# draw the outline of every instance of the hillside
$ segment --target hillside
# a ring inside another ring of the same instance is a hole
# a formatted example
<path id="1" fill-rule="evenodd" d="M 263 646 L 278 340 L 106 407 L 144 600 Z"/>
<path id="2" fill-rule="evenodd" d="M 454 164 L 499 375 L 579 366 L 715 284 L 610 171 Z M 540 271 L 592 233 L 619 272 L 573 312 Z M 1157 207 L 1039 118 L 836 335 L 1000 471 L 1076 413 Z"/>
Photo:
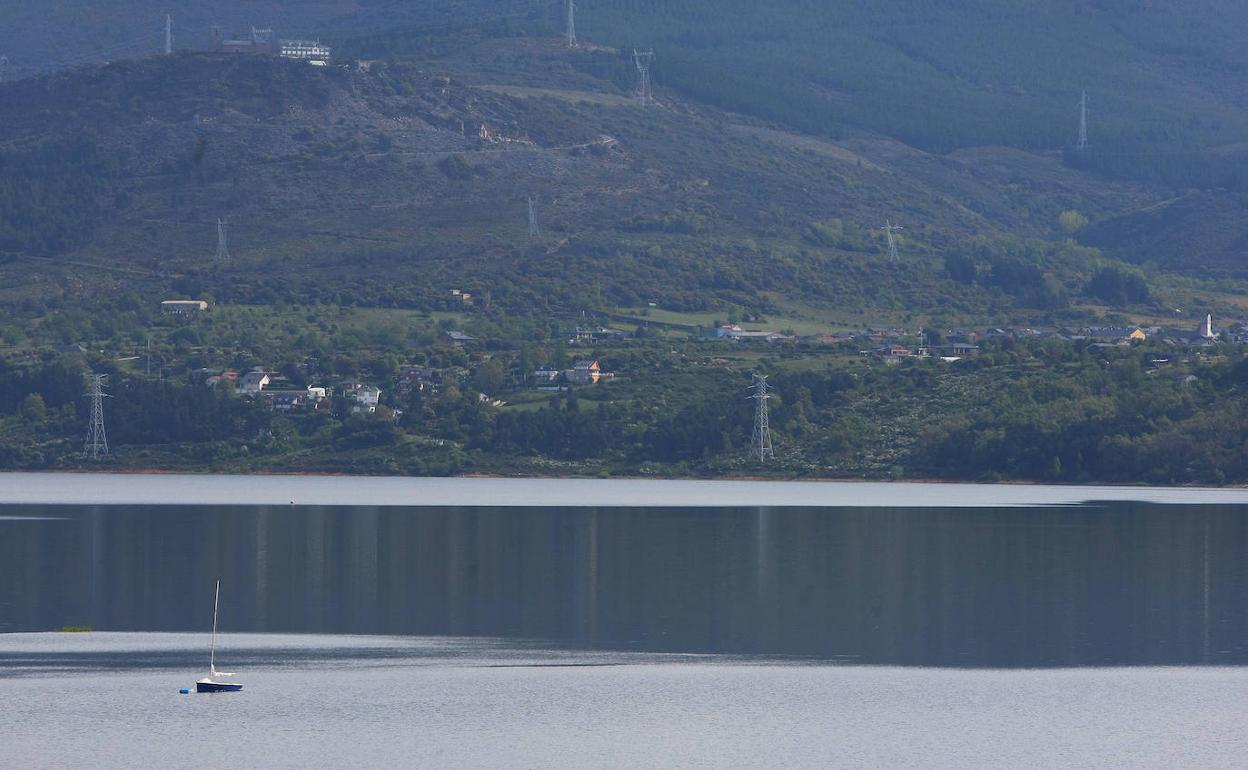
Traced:
<path id="1" fill-rule="evenodd" d="M 986 320 L 1051 311 L 1078 300 L 1101 257 L 1065 243 L 1058 215 L 1070 209 L 1100 221 L 1161 201 L 1160 192 L 1133 182 L 1108 182 L 1064 167 L 1058 157 L 992 147 L 937 156 L 870 133 L 839 141 L 796 133 L 661 90 L 658 105 L 642 110 L 612 78 L 592 74 L 615 55 L 604 51 L 569 52 L 554 39 L 484 37 L 438 68 L 379 62 L 367 71 L 349 67 L 319 68 L 273 59 L 186 54 L 87 68 L 7 84 L 0 102 L 0 161 L 10 172 L 0 192 L 0 247 L 14 254 L 6 298 L 104 295 L 112 288 L 203 294 L 233 302 L 309 301 L 437 309 L 455 287 L 471 288 L 509 313 L 568 313 L 650 303 L 678 310 L 727 308 L 776 313 L 776 300 L 824 307 L 826 320 L 855 325 L 862 319 L 933 313 Z M 1001 278 L 1005 267 L 1022 260 L 1047 275 L 1051 290 L 1040 297 Z M 904 265 L 889 265 L 879 227 L 888 219 L 903 224 Z M 130 270 L 97 273 L 84 285 L 57 271 L 76 262 Z M 228 222 L 229 263 L 215 264 L 217 218 Z M 979 279 L 950 276 L 949 259 L 972 262 Z M 527 200 L 533 196 L 541 235 L 527 236 Z M 473 61 L 507 62 L 505 73 Z"/>
<path id="2" fill-rule="evenodd" d="M 786 120 L 719 106 L 663 84 L 646 107 L 631 96 L 633 67 L 626 52 L 488 24 L 443 30 L 405 57 L 341 61 L 329 68 L 271 58 L 187 52 L 66 70 L 4 84 L 0 97 L 0 467 L 81 468 L 83 372 L 109 374 L 110 467 L 333 472 L 684 475 L 776 474 L 883 478 L 920 477 L 1225 483 L 1244 481 L 1244 334 L 1233 266 L 1216 283 L 1161 250 L 1183 254 L 1182 236 L 1167 242 L 1150 216 L 1209 210 L 1198 194 L 1076 167 L 1061 151 L 975 145 L 938 153 L 870 129 L 803 132 Z M 743 388 L 756 371 L 773 374 L 776 462 L 767 468 L 748 458 L 751 417 Z M 209 309 L 187 316 L 161 314 L 160 298 L 206 298 Z M 727 320 L 768 339 L 709 341 L 704 331 Z M 1192 341 L 1197 318 L 1214 311 L 1222 337 Z M 897 261 L 890 259 L 881 225 L 900 224 Z M 576 361 L 610 375 L 594 385 L 577 376 Z M 1081 328 L 1135 323 L 1170 327 L 1143 331 Z M 947 355 L 909 355 L 943 342 Z M 223 230 L 229 254 L 216 258 Z"/>
<path id="3" fill-rule="evenodd" d="M 1236 34 L 1248 20 L 1243 4 L 1226 0 L 1187 0 L 1166 4 L 1121 0 L 1045 0 L 1041 3 L 916 0 L 827 4 L 788 0 L 762 5 L 734 0 L 643 1 L 585 0 L 578 4 L 578 28 L 586 49 L 560 61 L 551 73 L 523 47 L 528 39 L 552 39 L 562 30 L 561 4 L 542 0 L 448 0 L 398 5 L 382 0 L 322 0 L 298 3 L 276 0 L 215 10 L 182 0 L 166 3 L 70 0 L 38 13 L 16 6 L 0 9 L 0 50 L 8 54 L 8 78 L 86 62 L 146 55 L 158 50 L 164 11 L 175 15 L 175 48 L 203 49 L 212 23 L 233 31 L 272 26 L 280 35 L 322 37 L 345 58 L 402 59 L 429 71 L 450 72 L 459 82 L 627 93 L 635 74 L 626 54 L 635 46 L 656 49 L 654 76 L 666 97 L 762 122 L 768 127 L 839 142 L 884 137 L 947 162 L 949 154 L 994 146 L 1047 154 L 1069 149 L 1075 139 L 1079 91 L 1086 87 L 1091 98 L 1090 148 L 1062 160 L 1102 179 L 1136 179 L 1165 189 L 1146 193 L 1143 206 L 1202 190 L 1214 204 L 1177 220 L 1164 250 L 1152 253 L 1149 238 L 1134 238 L 1132 220 L 1101 229 L 1090 240 L 1116 259 L 1165 266 L 1184 251 L 1183 271 L 1195 275 L 1244 276 L 1246 252 L 1236 238 L 1195 239 L 1192 231 L 1229 232 L 1236 227 L 1234 192 L 1248 187 L 1246 56 Z M 1050 212 L 1029 211 L 1032 164 L 1019 155 L 1001 165 L 1017 179 L 969 203 L 1014 209 L 1016 220 Z M 1134 213 L 1118 199 L 1106 205 L 1098 185 L 1081 184 L 1069 205 L 1097 223 Z M 923 180 L 941 190 L 963 170 L 955 165 Z"/>
<path id="4" fill-rule="evenodd" d="M 1224 191 L 1200 191 L 1190 193 L 1098 223 L 1080 235 L 1081 242 L 1118 254 L 1130 261 L 1152 263 L 1161 269 L 1198 277 L 1243 277 L 1248 269 L 1248 194 L 1229 194 Z"/>
<path id="5" fill-rule="evenodd" d="M 1225 168 L 1227 150 L 1243 142 L 1248 94 L 1242 75 L 1248 63 L 1238 32 L 1248 21 L 1248 9 L 1233 0 L 1180 0 L 1167 4 L 1130 0 L 955 1 L 903 0 L 833 3 L 781 0 L 761 5 L 740 0 L 584 0 L 577 4 L 579 36 L 598 45 L 655 48 L 657 81 L 704 102 L 782 122 L 803 132 L 839 136 L 853 130 L 871 130 L 931 151 L 990 145 L 1057 150 L 1075 143 L 1079 90 L 1088 88 L 1092 107 L 1089 136 L 1098 169 L 1177 181 L 1198 179 Z M 264 0 L 243 5 L 209 6 L 187 0 L 66 0 L 45 8 L 12 3 L 0 9 L 0 50 L 6 54 L 8 79 L 85 63 L 141 57 L 161 51 L 165 13 L 173 14 L 175 50 L 203 50 L 213 24 L 238 35 L 252 27 L 272 28 L 282 37 L 317 37 L 333 42 L 343 56 L 354 57 L 426 56 L 456 50 L 453 32 L 476 29 L 492 35 L 552 36 L 562 31 L 562 3 L 551 0 L 441 0 L 397 4 L 387 0 Z"/>
<path id="6" fill-rule="evenodd" d="M 655 77 L 659 83 L 700 101 L 783 124 L 794 130 L 840 139 L 866 130 L 935 153 L 986 146 L 1005 146 L 1032 151 L 1066 151 L 1065 163 L 1103 177 L 1158 182 L 1178 196 L 1192 190 L 1209 191 L 1213 206 L 1176 220 L 1164 240 L 1184 253 L 1183 270 L 1191 275 L 1243 276 L 1248 273 L 1248 251 L 1236 240 L 1191 238 L 1196 230 L 1224 232 L 1238 228 L 1236 192 L 1248 190 L 1248 89 L 1244 88 L 1248 59 L 1236 33 L 1248 23 L 1248 8 L 1231 0 L 1181 0 L 1169 4 L 1125 0 L 1050 0 L 1031 2 L 906 0 L 902 2 L 812 3 L 795 0 L 758 4 L 734 0 L 663 2 L 593 0 L 578 4 L 580 34 L 597 43 L 656 50 Z M 341 39 L 344 50 L 366 56 L 444 54 L 430 25 Z M 550 3 L 499 3 L 503 18 L 492 34 L 553 34 L 562 24 Z M 1146 241 L 1105 237 L 1115 226 L 1095 240 L 1114 257 L 1142 263 L 1169 264 L 1172 253 L 1151 253 Z M 1090 94 L 1089 148 L 1075 153 L 1080 89 Z"/>
<path id="7" fill-rule="evenodd" d="M 1080 89 L 1089 89 L 1093 107 L 1089 135 L 1094 149 L 1116 154 L 1145 147 L 1210 147 L 1242 141 L 1248 97 L 1241 74 L 1248 61 L 1236 33 L 1248 20 L 1248 10 L 1233 0 L 1185 0 L 1164 4 L 1125 0 L 959 1 L 907 0 L 824 3 L 789 0 L 761 4 L 735 0 L 587 0 L 578 4 L 577 29 L 583 39 L 599 44 L 656 49 L 656 78 L 665 85 L 719 106 L 779 120 L 807 132 L 837 135 L 856 129 L 872 130 L 933 151 L 988 145 L 1058 149 L 1075 143 Z M 365 56 L 420 55 L 438 47 L 450 28 L 481 25 L 481 3 L 469 3 L 462 15 L 448 3 L 428 5 L 430 19 L 404 27 L 400 19 L 385 32 L 338 36 L 346 52 Z M 558 3 L 497 0 L 491 34 L 554 34 L 563 28 Z"/>

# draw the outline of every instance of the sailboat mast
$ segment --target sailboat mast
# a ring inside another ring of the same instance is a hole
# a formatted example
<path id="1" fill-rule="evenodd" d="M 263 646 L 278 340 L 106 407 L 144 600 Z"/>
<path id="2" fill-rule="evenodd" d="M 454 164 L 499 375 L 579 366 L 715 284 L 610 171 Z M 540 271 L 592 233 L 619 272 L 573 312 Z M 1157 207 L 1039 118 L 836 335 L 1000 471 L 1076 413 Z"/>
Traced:
<path id="1" fill-rule="evenodd" d="M 210 649 L 210 672 L 215 672 L 215 642 L 217 631 L 217 624 L 219 601 L 220 580 L 217 579 L 214 597 L 214 615 Z"/>

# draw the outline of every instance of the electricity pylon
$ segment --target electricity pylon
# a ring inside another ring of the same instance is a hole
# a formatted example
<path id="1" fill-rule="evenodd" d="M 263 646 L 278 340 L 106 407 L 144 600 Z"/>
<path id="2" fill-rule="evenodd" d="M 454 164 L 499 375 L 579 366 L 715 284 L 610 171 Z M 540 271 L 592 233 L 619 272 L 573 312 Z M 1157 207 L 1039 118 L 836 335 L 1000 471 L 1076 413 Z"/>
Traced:
<path id="1" fill-rule="evenodd" d="M 97 459 L 101 456 L 109 453 L 103 417 L 103 399 L 108 396 L 103 391 L 106 375 L 91 374 L 91 391 L 87 394 L 91 399 L 91 416 L 84 447 L 84 451 L 91 455 L 91 459 Z"/>
<path id="2" fill-rule="evenodd" d="M 1079 150 L 1086 150 L 1089 146 L 1087 128 L 1087 116 L 1088 112 L 1087 107 L 1087 92 L 1085 87 L 1082 93 L 1079 105 L 1080 109 L 1079 129 L 1076 148 Z"/>
<path id="3" fill-rule="evenodd" d="M 885 230 L 887 238 L 888 255 L 891 262 L 899 262 L 899 254 L 894 234 L 899 231 L 905 229 L 897 225 L 893 225 L 890 220 L 886 220 L 886 225 L 880 229 Z"/>
<path id="4" fill-rule="evenodd" d="M 528 235 L 530 239 L 537 238 L 540 234 L 534 200 L 531 195 L 527 197 L 528 210 Z"/>
<path id="5" fill-rule="evenodd" d="M 766 379 L 766 375 L 754 374 L 751 388 L 754 392 L 749 398 L 756 400 L 756 407 L 751 446 L 751 452 L 761 462 L 774 458 L 771 433 L 769 426 L 768 401 L 771 397 Z"/>
<path id="6" fill-rule="evenodd" d="M 217 233 L 218 239 L 216 256 L 217 262 L 224 262 L 229 260 L 228 239 L 228 222 L 221 218 L 217 218 Z"/>
<path id="7" fill-rule="evenodd" d="M 635 64 L 639 73 L 639 82 L 637 96 L 641 106 L 646 107 L 652 100 L 650 68 L 655 55 L 652 49 L 642 52 L 634 49 L 634 56 Z"/>

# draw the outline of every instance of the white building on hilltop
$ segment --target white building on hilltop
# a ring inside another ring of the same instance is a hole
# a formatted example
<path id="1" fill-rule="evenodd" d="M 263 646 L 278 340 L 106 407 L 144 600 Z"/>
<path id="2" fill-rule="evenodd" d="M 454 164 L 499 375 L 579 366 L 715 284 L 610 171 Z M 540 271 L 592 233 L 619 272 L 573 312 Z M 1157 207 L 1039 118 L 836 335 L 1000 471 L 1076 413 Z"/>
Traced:
<path id="1" fill-rule="evenodd" d="M 281 40 L 279 46 L 279 56 L 283 58 L 306 60 L 313 64 L 322 65 L 328 64 L 331 58 L 331 51 L 330 47 L 322 44 L 318 41 L 300 40 Z"/>

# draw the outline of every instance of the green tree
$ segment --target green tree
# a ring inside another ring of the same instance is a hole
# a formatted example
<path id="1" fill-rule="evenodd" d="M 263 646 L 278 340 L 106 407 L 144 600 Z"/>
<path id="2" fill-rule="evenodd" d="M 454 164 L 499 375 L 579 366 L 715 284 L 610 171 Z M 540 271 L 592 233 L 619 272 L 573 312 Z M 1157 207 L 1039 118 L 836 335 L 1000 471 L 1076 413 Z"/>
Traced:
<path id="1" fill-rule="evenodd" d="M 21 402 L 19 409 L 19 413 L 24 421 L 31 424 L 38 424 L 43 422 L 47 416 L 47 410 L 42 395 L 38 393 L 29 393 Z"/>
<path id="2" fill-rule="evenodd" d="M 965 254 L 953 252 L 946 255 L 944 261 L 945 269 L 950 278 L 956 282 L 969 285 L 975 283 L 978 273 L 975 261 Z"/>
<path id="3" fill-rule="evenodd" d="M 1058 223 L 1063 232 L 1069 235 L 1073 235 L 1086 227 L 1089 223 L 1088 218 L 1077 211 L 1071 210 L 1062 211 L 1058 218 Z"/>
<path id="4" fill-rule="evenodd" d="M 495 359 L 490 359 L 478 366 L 473 373 L 473 384 L 476 389 L 488 395 L 495 395 L 501 391 L 505 383 L 505 372 L 503 366 Z"/>

